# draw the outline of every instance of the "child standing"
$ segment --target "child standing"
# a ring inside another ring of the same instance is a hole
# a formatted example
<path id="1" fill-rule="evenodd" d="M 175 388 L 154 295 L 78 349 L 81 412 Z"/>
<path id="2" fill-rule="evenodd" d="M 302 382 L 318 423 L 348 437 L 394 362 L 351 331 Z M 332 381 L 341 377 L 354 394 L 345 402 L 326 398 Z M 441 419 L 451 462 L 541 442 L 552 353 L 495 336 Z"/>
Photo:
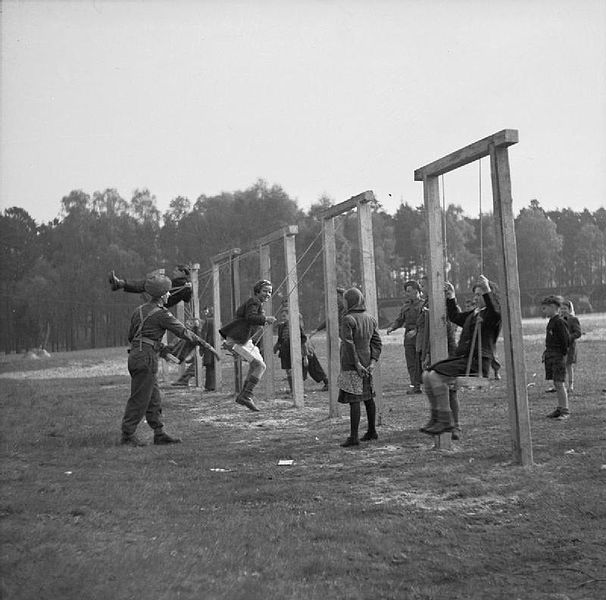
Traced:
<path id="1" fill-rule="evenodd" d="M 568 419 L 570 414 L 567 391 L 564 383 L 566 376 L 566 357 L 569 345 L 569 338 L 568 329 L 564 320 L 560 315 L 561 299 L 552 295 L 543 299 L 541 303 L 541 310 L 543 317 L 549 319 L 546 329 L 546 335 L 545 350 L 543 354 L 543 361 L 545 365 L 545 378 L 552 381 L 559 401 L 555 410 L 547 415 L 547 417 L 562 420 Z"/>
<path id="2" fill-rule="evenodd" d="M 281 363 L 281 368 L 286 371 L 289 389 L 292 396 L 293 391 L 292 363 L 291 359 L 290 334 L 288 318 L 289 313 L 287 305 L 283 303 L 279 315 L 277 340 L 273 348 L 274 353 L 278 353 Z M 303 378 L 305 379 L 307 363 L 307 346 L 306 348 L 307 337 L 301 323 L 301 315 L 299 315 L 299 330 L 300 334 L 303 374 Z"/>
<path id="3" fill-rule="evenodd" d="M 568 329 L 570 341 L 568 351 L 566 357 L 566 367 L 568 383 L 567 392 L 571 395 L 574 391 L 574 366 L 577 361 L 577 357 L 576 340 L 580 338 L 582 334 L 581 328 L 579 320 L 575 315 L 573 304 L 570 300 L 565 300 L 561 306 L 560 313 L 566 324 Z"/>
<path id="4" fill-rule="evenodd" d="M 339 390 L 338 402 L 350 405 L 350 435 L 341 447 L 359 446 L 358 430 L 360 419 L 360 403 L 364 402 L 368 423 L 368 430 L 361 440 L 366 441 L 379 439 L 375 426 L 376 406 L 374 400 L 375 393 L 372 384 L 372 373 L 381 353 L 382 344 L 375 318 L 366 312 L 365 300 L 361 291 L 356 288 L 351 288 L 344 293 L 345 310 L 340 327 L 340 373 L 338 378 Z"/>

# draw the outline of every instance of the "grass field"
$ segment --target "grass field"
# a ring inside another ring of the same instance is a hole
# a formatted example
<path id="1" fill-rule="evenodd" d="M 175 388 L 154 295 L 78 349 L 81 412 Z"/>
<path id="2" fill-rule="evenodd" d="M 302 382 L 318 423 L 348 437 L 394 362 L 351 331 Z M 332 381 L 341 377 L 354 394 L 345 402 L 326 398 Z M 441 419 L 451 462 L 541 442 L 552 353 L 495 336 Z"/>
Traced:
<path id="1" fill-rule="evenodd" d="M 125 348 L 60 353 L 35 361 L 16 356 L 0 357 L 2 488 L 0 504 L 2 599 L 222 600 L 313 599 L 451 599 L 596 600 L 606 597 L 606 393 L 606 315 L 583 315 L 575 395 L 571 397 L 572 417 L 564 423 L 544 418 L 554 406 L 554 394 L 546 394 L 541 361 L 545 320 L 524 321 L 526 364 L 534 458 L 531 468 L 513 465 L 506 383 L 491 381 L 489 387 L 461 394 L 463 435 L 452 451 L 435 451 L 431 439 L 416 430 L 428 418 L 425 396 L 404 396 L 408 384 L 400 335 L 383 336 L 384 403 L 378 441 L 350 450 L 338 446 L 348 434 L 348 415 L 328 420 L 328 396 L 315 382 L 306 382 L 305 409 L 294 409 L 289 397 L 259 398 L 261 413 L 252 413 L 233 402 L 233 395 L 170 387 L 171 371 L 163 384 L 165 429 L 183 438 L 182 445 L 132 448 L 118 446 L 120 421 L 129 389 Z M 315 345 L 325 365 L 325 341 L 320 337 Z M 230 360 L 223 360 L 226 383 L 232 382 Z M 140 436 L 152 440 L 149 428 L 142 423 Z M 282 459 L 293 460 L 292 466 L 278 466 Z M 278 372 L 278 388 L 283 388 L 282 372 Z"/>

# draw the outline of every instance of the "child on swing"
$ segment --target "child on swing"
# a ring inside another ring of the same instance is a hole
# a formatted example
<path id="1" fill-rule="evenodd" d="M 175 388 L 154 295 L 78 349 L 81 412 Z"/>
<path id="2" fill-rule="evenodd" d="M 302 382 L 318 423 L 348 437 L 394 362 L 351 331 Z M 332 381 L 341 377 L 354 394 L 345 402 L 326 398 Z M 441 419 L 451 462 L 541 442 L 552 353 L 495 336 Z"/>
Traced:
<path id="1" fill-rule="evenodd" d="M 449 402 L 449 387 L 458 376 L 481 374 L 487 378 L 494 354 L 494 350 L 501 326 L 501 316 L 498 304 L 491 289 L 489 280 L 481 274 L 473 289 L 476 306 L 473 310 L 462 312 L 456 301 L 454 286 L 449 281 L 444 286 L 448 319 L 463 328 L 453 356 L 435 363 L 423 375 L 424 390 L 428 398 L 431 414 L 429 423 L 420 429 L 424 434 L 435 435 L 452 431 L 454 427 L 453 418 Z M 479 323 L 479 339 L 476 343 L 480 345 L 481 364 L 479 364 L 477 348 L 472 343 L 477 334 Z"/>
<path id="2" fill-rule="evenodd" d="M 266 324 L 273 324 L 277 319 L 273 316 L 266 316 L 263 305 L 271 296 L 273 291 L 272 283 L 267 280 L 261 280 L 255 283 L 252 296 L 244 303 L 238 307 L 233 320 L 218 331 L 225 340 L 225 345 L 228 350 L 236 354 L 249 364 L 249 369 L 241 390 L 237 396 L 235 402 L 246 407 L 250 410 L 256 412 L 260 410 L 253 401 L 253 391 L 266 370 L 266 365 L 259 349 L 252 341 Z"/>

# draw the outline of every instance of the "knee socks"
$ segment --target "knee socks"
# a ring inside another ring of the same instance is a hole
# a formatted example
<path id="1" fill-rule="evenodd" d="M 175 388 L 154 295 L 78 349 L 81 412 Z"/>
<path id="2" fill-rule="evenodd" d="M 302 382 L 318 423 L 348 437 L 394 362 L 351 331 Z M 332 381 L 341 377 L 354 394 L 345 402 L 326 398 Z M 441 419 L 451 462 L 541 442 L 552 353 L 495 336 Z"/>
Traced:
<path id="1" fill-rule="evenodd" d="M 368 424 L 368 433 L 376 433 L 376 422 L 375 424 L 376 416 L 376 407 L 374 399 L 370 399 L 370 400 L 364 402 L 366 411 Z"/>
<path id="2" fill-rule="evenodd" d="M 350 405 L 350 434 L 352 439 L 358 439 L 358 433 L 360 418 L 361 411 L 360 410 L 360 402 L 351 402 Z"/>
<path id="3" fill-rule="evenodd" d="M 449 401 L 450 409 L 452 413 L 453 423 L 455 427 L 459 427 L 459 403 L 458 399 L 457 390 L 449 388 Z"/>

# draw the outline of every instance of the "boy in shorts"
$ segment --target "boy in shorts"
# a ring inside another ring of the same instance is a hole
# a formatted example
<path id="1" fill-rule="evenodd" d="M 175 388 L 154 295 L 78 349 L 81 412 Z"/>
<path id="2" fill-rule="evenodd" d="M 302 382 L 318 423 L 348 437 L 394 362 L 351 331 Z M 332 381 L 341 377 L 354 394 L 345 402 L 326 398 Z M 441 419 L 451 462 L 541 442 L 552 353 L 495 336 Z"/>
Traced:
<path id="1" fill-rule="evenodd" d="M 545 365 L 545 378 L 552 381 L 557 394 L 558 404 L 555 410 L 548 414 L 547 417 L 562 420 L 568 419 L 570 414 L 568 396 L 565 385 L 566 373 L 566 357 L 570 341 L 567 325 L 560 315 L 561 301 L 559 297 L 552 295 L 543 299 L 541 303 L 541 310 L 543 317 L 549 319 L 546 329 L 546 335 L 545 350 L 543 354 L 543 361 Z"/>

